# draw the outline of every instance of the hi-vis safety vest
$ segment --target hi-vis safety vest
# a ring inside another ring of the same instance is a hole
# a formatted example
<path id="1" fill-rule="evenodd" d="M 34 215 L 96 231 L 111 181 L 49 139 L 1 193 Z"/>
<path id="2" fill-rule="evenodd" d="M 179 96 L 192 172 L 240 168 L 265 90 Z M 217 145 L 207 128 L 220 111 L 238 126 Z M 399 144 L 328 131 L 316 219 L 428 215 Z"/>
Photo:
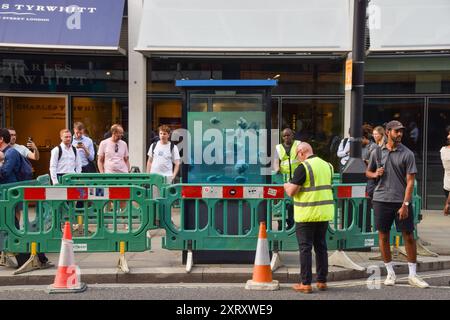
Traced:
<path id="1" fill-rule="evenodd" d="M 288 182 L 293 176 L 295 169 L 299 166 L 300 162 L 297 158 L 297 148 L 300 143 L 298 140 L 294 140 L 290 151 L 290 155 L 287 154 L 285 149 L 282 144 L 277 144 L 276 148 L 280 161 L 280 172 L 284 177 L 284 182 Z"/>
<path id="2" fill-rule="evenodd" d="M 306 169 L 306 178 L 305 182 L 300 188 L 299 192 L 295 194 L 293 198 L 294 206 L 294 218 L 295 222 L 320 222 L 333 220 L 334 214 L 334 203 L 331 182 L 332 184 L 333 169 L 332 165 L 318 157 L 314 157 L 306 160 L 301 163 Z"/>

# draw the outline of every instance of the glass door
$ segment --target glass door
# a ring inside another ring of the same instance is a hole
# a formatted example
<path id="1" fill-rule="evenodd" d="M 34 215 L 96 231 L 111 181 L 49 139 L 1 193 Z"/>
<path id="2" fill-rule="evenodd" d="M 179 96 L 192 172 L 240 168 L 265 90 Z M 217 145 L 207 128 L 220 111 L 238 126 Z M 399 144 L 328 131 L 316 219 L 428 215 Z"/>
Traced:
<path id="1" fill-rule="evenodd" d="M 427 162 L 426 169 L 426 200 L 426 209 L 443 209 L 445 199 L 443 189 L 443 178 L 444 172 L 440 154 L 441 148 L 446 145 L 447 135 L 446 129 L 450 124 L 450 98 L 429 98 L 427 126 L 428 130 L 426 145 Z"/>

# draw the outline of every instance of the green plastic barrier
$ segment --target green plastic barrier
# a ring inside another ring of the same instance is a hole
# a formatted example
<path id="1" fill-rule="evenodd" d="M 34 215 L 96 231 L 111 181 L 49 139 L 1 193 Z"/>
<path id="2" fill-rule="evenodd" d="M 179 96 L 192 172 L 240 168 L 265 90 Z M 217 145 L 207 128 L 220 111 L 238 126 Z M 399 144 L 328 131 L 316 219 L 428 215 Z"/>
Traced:
<path id="1" fill-rule="evenodd" d="M 39 186 L 50 185 L 50 176 L 47 174 L 45 175 L 38 176 L 36 180 L 30 180 L 12 183 L 4 184 L 0 184 L 0 199 L 5 201 L 9 189 L 14 188 L 20 186 Z M 5 224 L 0 224 L 0 251 L 4 251 L 5 247 L 7 232 L 1 228 Z M 37 221 L 33 221 L 29 223 L 32 226 L 37 224 Z M 4 214 L 3 209 L 0 209 L 2 211 L 1 213 L 2 217 Z M 0 220 L 1 222 L 1 217 Z"/>
<path id="2" fill-rule="evenodd" d="M 37 179 L 33 180 L 29 180 L 11 183 L 5 184 L 0 184 L 0 199 L 4 200 L 6 198 L 8 190 L 15 187 L 20 186 L 33 186 L 46 185 L 50 185 L 50 177 L 47 173 L 46 175 L 42 175 L 37 177 Z"/>
<path id="3" fill-rule="evenodd" d="M 77 185 L 100 185 L 107 186 L 122 185 L 120 186 L 129 185 L 134 185 L 144 187 L 147 191 L 147 197 L 153 199 L 154 188 L 157 188 L 161 192 L 162 188 L 166 185 L 166 179 L 164 176 L 156 174 L 136 173 L 113 174 L 93 173 L 82 173 L 80 174 L 67 174 L 62 177 L 62 185 L 70 186 Z"/>
<path id="4" fill-rule="evenodd" d="M 192 187 L 193 185 L 178 184 L 164 188 L 164 196 L 160 201 L 160 226 L 166 230 L 166 235 L 162 242 L 163 249 L 176 250 L 256 250 L 259 227 L 259 218 L 261 214 L 267 222 L 267 236 L 270 249 L 282 251 L 298 251 L 298 244 L 294 228 L 287 230 L 283 229 L 279 231 L 273 223 L 277 219 L 274 215 L 274 208 L 279 208 L 281 219 L 285 219 L 287 213 L 285 209 L 286 203 L 292 200 L 287 197 L 280 199 L 263 199 L 259 198 L 227 199 L 212 195 L 187 198 L 183 196 L 183 187 Z M 335 216 L 329 227 L 327 234 L 327 241 L 329 250 L 341 249 L 345 250 L 366 248 L 378 246 L 378 234 L 373 227 L 373 209 L 369 213 L 368 200 L 365 196 L 365 184 L 333 184 L 333 190 L 335 201 Z M 358 188 L 358 192 L 361 196 L 352 198 L 342 195 L 344 188 Z M 415 223 L 419 223 L 420 201 L 415 197 L 413 202 Z M 237 215 L 237 225 L 232 226 L 228 223 L 230 215 Z M 209 184 L 196 187 L 211 189 L 221 187 L 218 185 Z M 279 187 L 283 185 L 252 185 L 251 187 Z M 392 244 L 397 234 L 393 226 L 391 240 Z M 191 226 L 185 223 L 187 214 L 190 214 Z M 180 204 L 180 210 L 176 209 L 174 205 L 178 200 Z M 246 185 L 232 187 L 250 187 Z"/>
<path id="5" fill-rule="evenodd" d="M 6 200 L 0 201 L 1 216 L 0 221 L 1 229 L 6 232 L 5 250 L 9 252 L 30 252 L 32 242 L 37 243 L 37 252 L 59 252 L 61 245 L 62 229 L 66 220 L 70 222 L 73 228 L 74 251 L 87 252 L 120 252 L 120 242 L 125 242 L 125 251 L 145 251 L 151 248 L 150 240 L 147 236 L 148 230 L 157 228 L 156 221 L 156 216 L 158 208 L 158 201 L 146 198 L 146 189 L 136 186 L 119 186 L 115 187 L 94 185 L 83 187 L 69 187 L 55 186 L 43 188 L 37 187 L 18 187 L 10 189 Z M 22 220 L 26 222 L 33 218 L 39 222 L 35 229 L 31 229 L 29 223 L 24 223 L 20 229 L 15 228 L 14 215 L 18 209 L 22 212 Z"/>

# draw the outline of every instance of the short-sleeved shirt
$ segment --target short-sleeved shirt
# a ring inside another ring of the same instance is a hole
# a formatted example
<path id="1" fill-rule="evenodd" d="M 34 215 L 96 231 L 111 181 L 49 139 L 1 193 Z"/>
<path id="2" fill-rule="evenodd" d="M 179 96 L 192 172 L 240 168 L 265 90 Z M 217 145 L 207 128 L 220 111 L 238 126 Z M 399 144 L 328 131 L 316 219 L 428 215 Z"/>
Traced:
<path id="1" fill-rule="evenodd" d="M 26 158 L 28 158 L 28 154 L 32 153 L 31 152 L 26 146 L 17 144 L 14 144 L 12 147 L 16 150 L 23 156 Z"/>
<path id="2" fill-rule="evenodd" d="M 113 142 L 111 138 L 101 141 L 98 151 L 98 156 L 104 156 L 104 173 L 128 173 L 128 167 L 126 163 L 124 158 L 128 158 L 129 156 L 127 144 L 122 140 L 116 141 L 118 142 Z"/>
<path id="3" fill-rule="evenodd" d="M 376 171 L 378 161 L 384 168 L 384 174 L 379 179 L 374 191 L 373 201 L 402 203 L 404 200 L 405 192 L 407 184 L 407 174 L 417 174 L 417 169 L 413 152 L 402 144 L 399 144 L 396 149 L 389 151 L 386 146 L 381 147 L 381 159 L 377 159 L 380 153 L 376 151 L 371 152 L 368 166 L 368 170 L 372 172 Z"/>
<path id="4" fill-rule="evenodd" d="M 159 174 L 165 176 L 173 176 L 173 162 L 181 159 L 180 157 L 178 149 L 176 145 L 173 146 L 172 152 L 170 152 L 170 142 L 166 144 L 162 144 L 161 141 L 158 141 L 155 146 L 153 151 L 152 148 L 153 144 L 149 147 L 148 155 L 152 160 L 151 170 L 150 173 L 154 173 Z"/>
<path id="5" fill-rule="evenodd" d="M 304 165 L 300 165 L 295 169 L 293 177 L 290 182 L 290 183 L 301 186 L 302 185 L 305 183 L 306 179 L 306 169 Z M 307 158 L 309 159 L 317 157 L 317 155 L 312 155 Z"/>

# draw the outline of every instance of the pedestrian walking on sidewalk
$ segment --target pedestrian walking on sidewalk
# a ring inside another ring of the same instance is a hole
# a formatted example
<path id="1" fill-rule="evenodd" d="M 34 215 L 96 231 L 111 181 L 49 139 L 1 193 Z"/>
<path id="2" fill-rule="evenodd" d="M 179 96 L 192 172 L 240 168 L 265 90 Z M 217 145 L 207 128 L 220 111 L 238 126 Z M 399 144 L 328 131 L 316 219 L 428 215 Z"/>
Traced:
<path id="1" fill-rule="evenodd" d="M 415 160 L 413 152 L 401 143 L 405 128 L 399 121 L 393 120 L 386 125 L 387 143 L 381 147 L 381 152 L 372 152 L 370 158 L 366 174 L 367 178 L 378 179 L 374 190 L 373 199 L 373 204 L 375 220 L 375 226 L 379 234 L 379 240 L 380 250 L 388 273 L 384 284 L 388 286 L 395 285 L 396 277 L 393 267 L 390 246 L 390 230 L 394 221 L 396 225 L 397 231 L 402 232 L 406 248 L 409 271 L 408 281 L 410 285 L 421 288 L 427 288 L 429 285 L 416 274 L 416 260 L 417 250 L 413 232 L 415 227 L 414 225 L 413 208 L 411 204 L 415 178 L 417 171 Z"/>
<path id="2" fill-rule="evenodd" d="M 295 171 L 293 177 L 289 183 L 285 183 L 284 186 L 286 193 L 293 198 L 294 206 L 294 220 L 296 223 L 296 233 L 299 246 L 300 256 L 300 266 L 301 282 L 293 286 L 294 290 L 305 293 L 311 293 L 312 289 L 311 285 L 312 279 L 312 254 L 311 252 L 313 245 L 316 256 L 316 261 L 317 281 L 316 285 L 319 290 L 327 290 L 328 260 L 326 237 L 329 222 L 334 218 L 334 203 L 332 189 L 333 166 L 329 163 L 314 155 L 312 147 L 308 143 L 302 142 L 298 145 L 297 152 L 297 158 L 301 163 Z"/>
<path id="3" fill-rule="evenodd" d="M 444 209 L 444 213 L 445 215 L 449 215 L 450 214 L 449 210 L 449 206 L 450 180 L 450 126 L 448 126 L 447 129 L 447 139 L 446 146 L 443 146 L 440 151 L 442 163 L 443 164 L 444 172 L 443 186 L 445 197 L 446 197 Z"/>

